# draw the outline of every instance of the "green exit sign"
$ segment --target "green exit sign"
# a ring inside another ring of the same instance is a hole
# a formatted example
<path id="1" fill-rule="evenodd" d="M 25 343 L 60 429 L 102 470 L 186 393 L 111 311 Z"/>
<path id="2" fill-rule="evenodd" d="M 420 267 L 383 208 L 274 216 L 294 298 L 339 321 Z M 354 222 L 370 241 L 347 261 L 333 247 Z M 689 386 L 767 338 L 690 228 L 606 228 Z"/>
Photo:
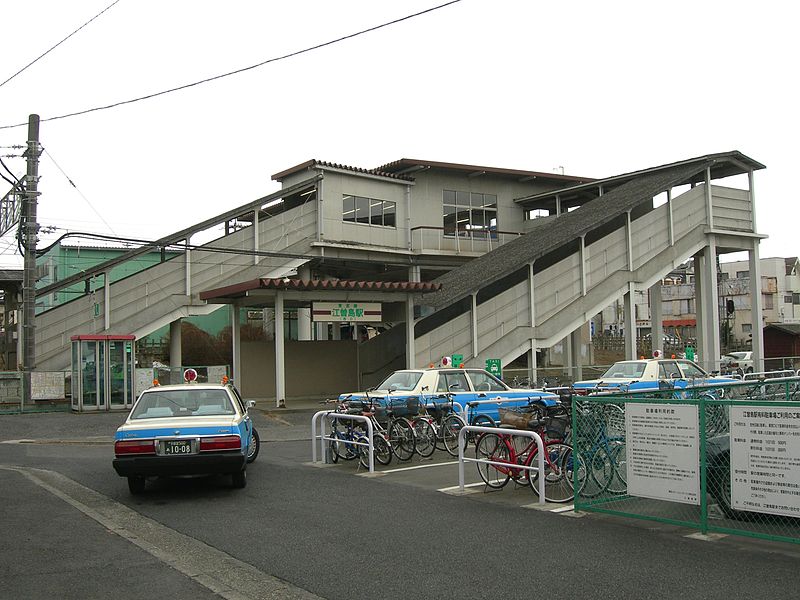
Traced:
<path id="1" fill-rule="evenodd" d="M 494 375 L 499 378 L 503 377 L 502 376 L 501 363 L 501 359 L 486 359 L 485 363 L 486 367 L 486 371 Z"/>

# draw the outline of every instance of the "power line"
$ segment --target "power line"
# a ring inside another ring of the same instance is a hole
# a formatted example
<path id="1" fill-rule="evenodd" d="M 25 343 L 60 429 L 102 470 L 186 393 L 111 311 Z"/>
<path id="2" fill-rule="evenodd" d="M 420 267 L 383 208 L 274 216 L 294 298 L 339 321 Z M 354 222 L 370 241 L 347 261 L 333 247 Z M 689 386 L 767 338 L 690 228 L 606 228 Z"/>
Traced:
<path id="1" fill-rule="evenodd" d="M 23 67 L 0 84 L 1 87 L 13 79 L 42 58 L 66 41 L 71 37 L 118 3 L 121 0 L 115 0 L 112 4 L 108 6 L 77 29 L 32 61 Z"/>
<path id="2" fill-rule="evenodd" d="M 186 89 L 258 68 L 265 65 L 283 60 L 316 50 L 350 39 L 426 14 L 462 1 L 460 0 L 451 0 L 445 3 L 344 36 L 280 56 L 268 59 L 253 65 L 228 72 L 191 83 L 150 94 L 110 104 L 47 118 L 40 119 L 41 122 L 57 120 L 109 109 L 150 99 Z M 9 129 L 26 125 L 26 123 L 0 126 L 0 130 Z"/>

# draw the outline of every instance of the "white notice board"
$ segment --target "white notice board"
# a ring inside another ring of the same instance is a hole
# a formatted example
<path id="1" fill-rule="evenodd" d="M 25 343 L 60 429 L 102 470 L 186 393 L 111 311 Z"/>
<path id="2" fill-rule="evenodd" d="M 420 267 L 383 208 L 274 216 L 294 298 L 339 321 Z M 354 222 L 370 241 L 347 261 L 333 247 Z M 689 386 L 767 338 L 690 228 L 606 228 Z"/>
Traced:
<path id="1" fill-rule="evenodd" d="M 799 517 L 800 513 L 800 407 L 731 406 L 730 418 L 731 504 L 733 509 Z"/>
<path id="2" fill-rule="evenodd" d="M 625 407 L 627 455 L 627 487 L 629 495 L 690 504 L 699 504 L 700 490 L 699 473 L 698 406 L 657 403 L 649 404 L 627 403 Z"/>

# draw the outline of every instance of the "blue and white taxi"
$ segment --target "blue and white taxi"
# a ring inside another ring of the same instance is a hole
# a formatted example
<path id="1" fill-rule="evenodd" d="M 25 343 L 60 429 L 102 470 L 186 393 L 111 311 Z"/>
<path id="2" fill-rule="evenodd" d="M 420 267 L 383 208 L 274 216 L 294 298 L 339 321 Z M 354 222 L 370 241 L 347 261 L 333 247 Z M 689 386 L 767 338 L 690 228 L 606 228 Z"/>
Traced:
<path id="1" fill-rule="evenodd" d="M 651 390 L 666 386 L 682 388 L 690 385 L 705 384 L 718 384 L 734 382 L 732 378 L 715 376 L 708 373 L 691 360 L 670 358 L 654 358 L 650 359 L 618 361 L 597 379 L 580 381 L 573 384 L 573 392 L 580 395 L 605 391 L 622 391 Z"/>
<path id="2" fill-rule="evenodd" d="M 188 384 L 155 386 L 142 392 L 125 422 L 116 432 L 113 467 L 120 476 L 127 478 L 130 492 L 136 494 L 144 492 L 147 477 L 230 474 L 234 488 L 243 488 L 246 484 L 246 465 L 256 459 L 260 446 L 260 439 L 248 413 L 254 402 L 245 403 L 233 384 Z"/>
<path id="3" fill-rule="evenodd" d="M 487 420 L 476 418 L 480 415 L 487 417 L 492 421 L 499 421 L 499 409 L 527 406 L 533 400 L 544 406 L 557 406 L 559 399 L 557 395 L 541 390 L 511 388 L 498 378 L 483 369 L 471 368 L 436 368 L 398 370 L 390 375 L 376 387 L 368 391 L 339 395 L 339 401 L 369 401 L 384 409 L 391 409 L 397 417 L 416 413 L 422 403 L 430 408 L 449 402 L 450 398 L 464 410 L 467 422 L 476 423 Z"/>

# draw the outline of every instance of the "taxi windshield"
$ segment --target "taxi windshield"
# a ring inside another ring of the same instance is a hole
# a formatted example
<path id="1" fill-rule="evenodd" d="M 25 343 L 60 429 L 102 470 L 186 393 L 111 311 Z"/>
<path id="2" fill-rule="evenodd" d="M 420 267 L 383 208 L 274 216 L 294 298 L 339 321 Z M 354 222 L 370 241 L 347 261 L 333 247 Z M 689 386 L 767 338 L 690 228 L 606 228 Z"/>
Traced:
<path id="1" fill-rule="evenodd" d="M 623 361 L 613 364 L 601 377 L 601 379 L 609 379 L 624 378 L 629 379 L 641 377 L 644 373 L 647 362 L 631 361 L 633 362 Z"/>
<path id="2" fill-rule="evenodd" d="M 157 390 L 144 392 L 135 406 L 130 416 L 132 420 L 140 419 L 224 415 L 234 415 L 235 411 L 226 391 L 222 389 L 188 389 Z"/>
<path id="3" fill-rule="evenodd" d="M 398 371 L 389 376 L 375 388 L 379 390 L 402 391 L 412 391 L 422 376 L 422 372 Z"/>

